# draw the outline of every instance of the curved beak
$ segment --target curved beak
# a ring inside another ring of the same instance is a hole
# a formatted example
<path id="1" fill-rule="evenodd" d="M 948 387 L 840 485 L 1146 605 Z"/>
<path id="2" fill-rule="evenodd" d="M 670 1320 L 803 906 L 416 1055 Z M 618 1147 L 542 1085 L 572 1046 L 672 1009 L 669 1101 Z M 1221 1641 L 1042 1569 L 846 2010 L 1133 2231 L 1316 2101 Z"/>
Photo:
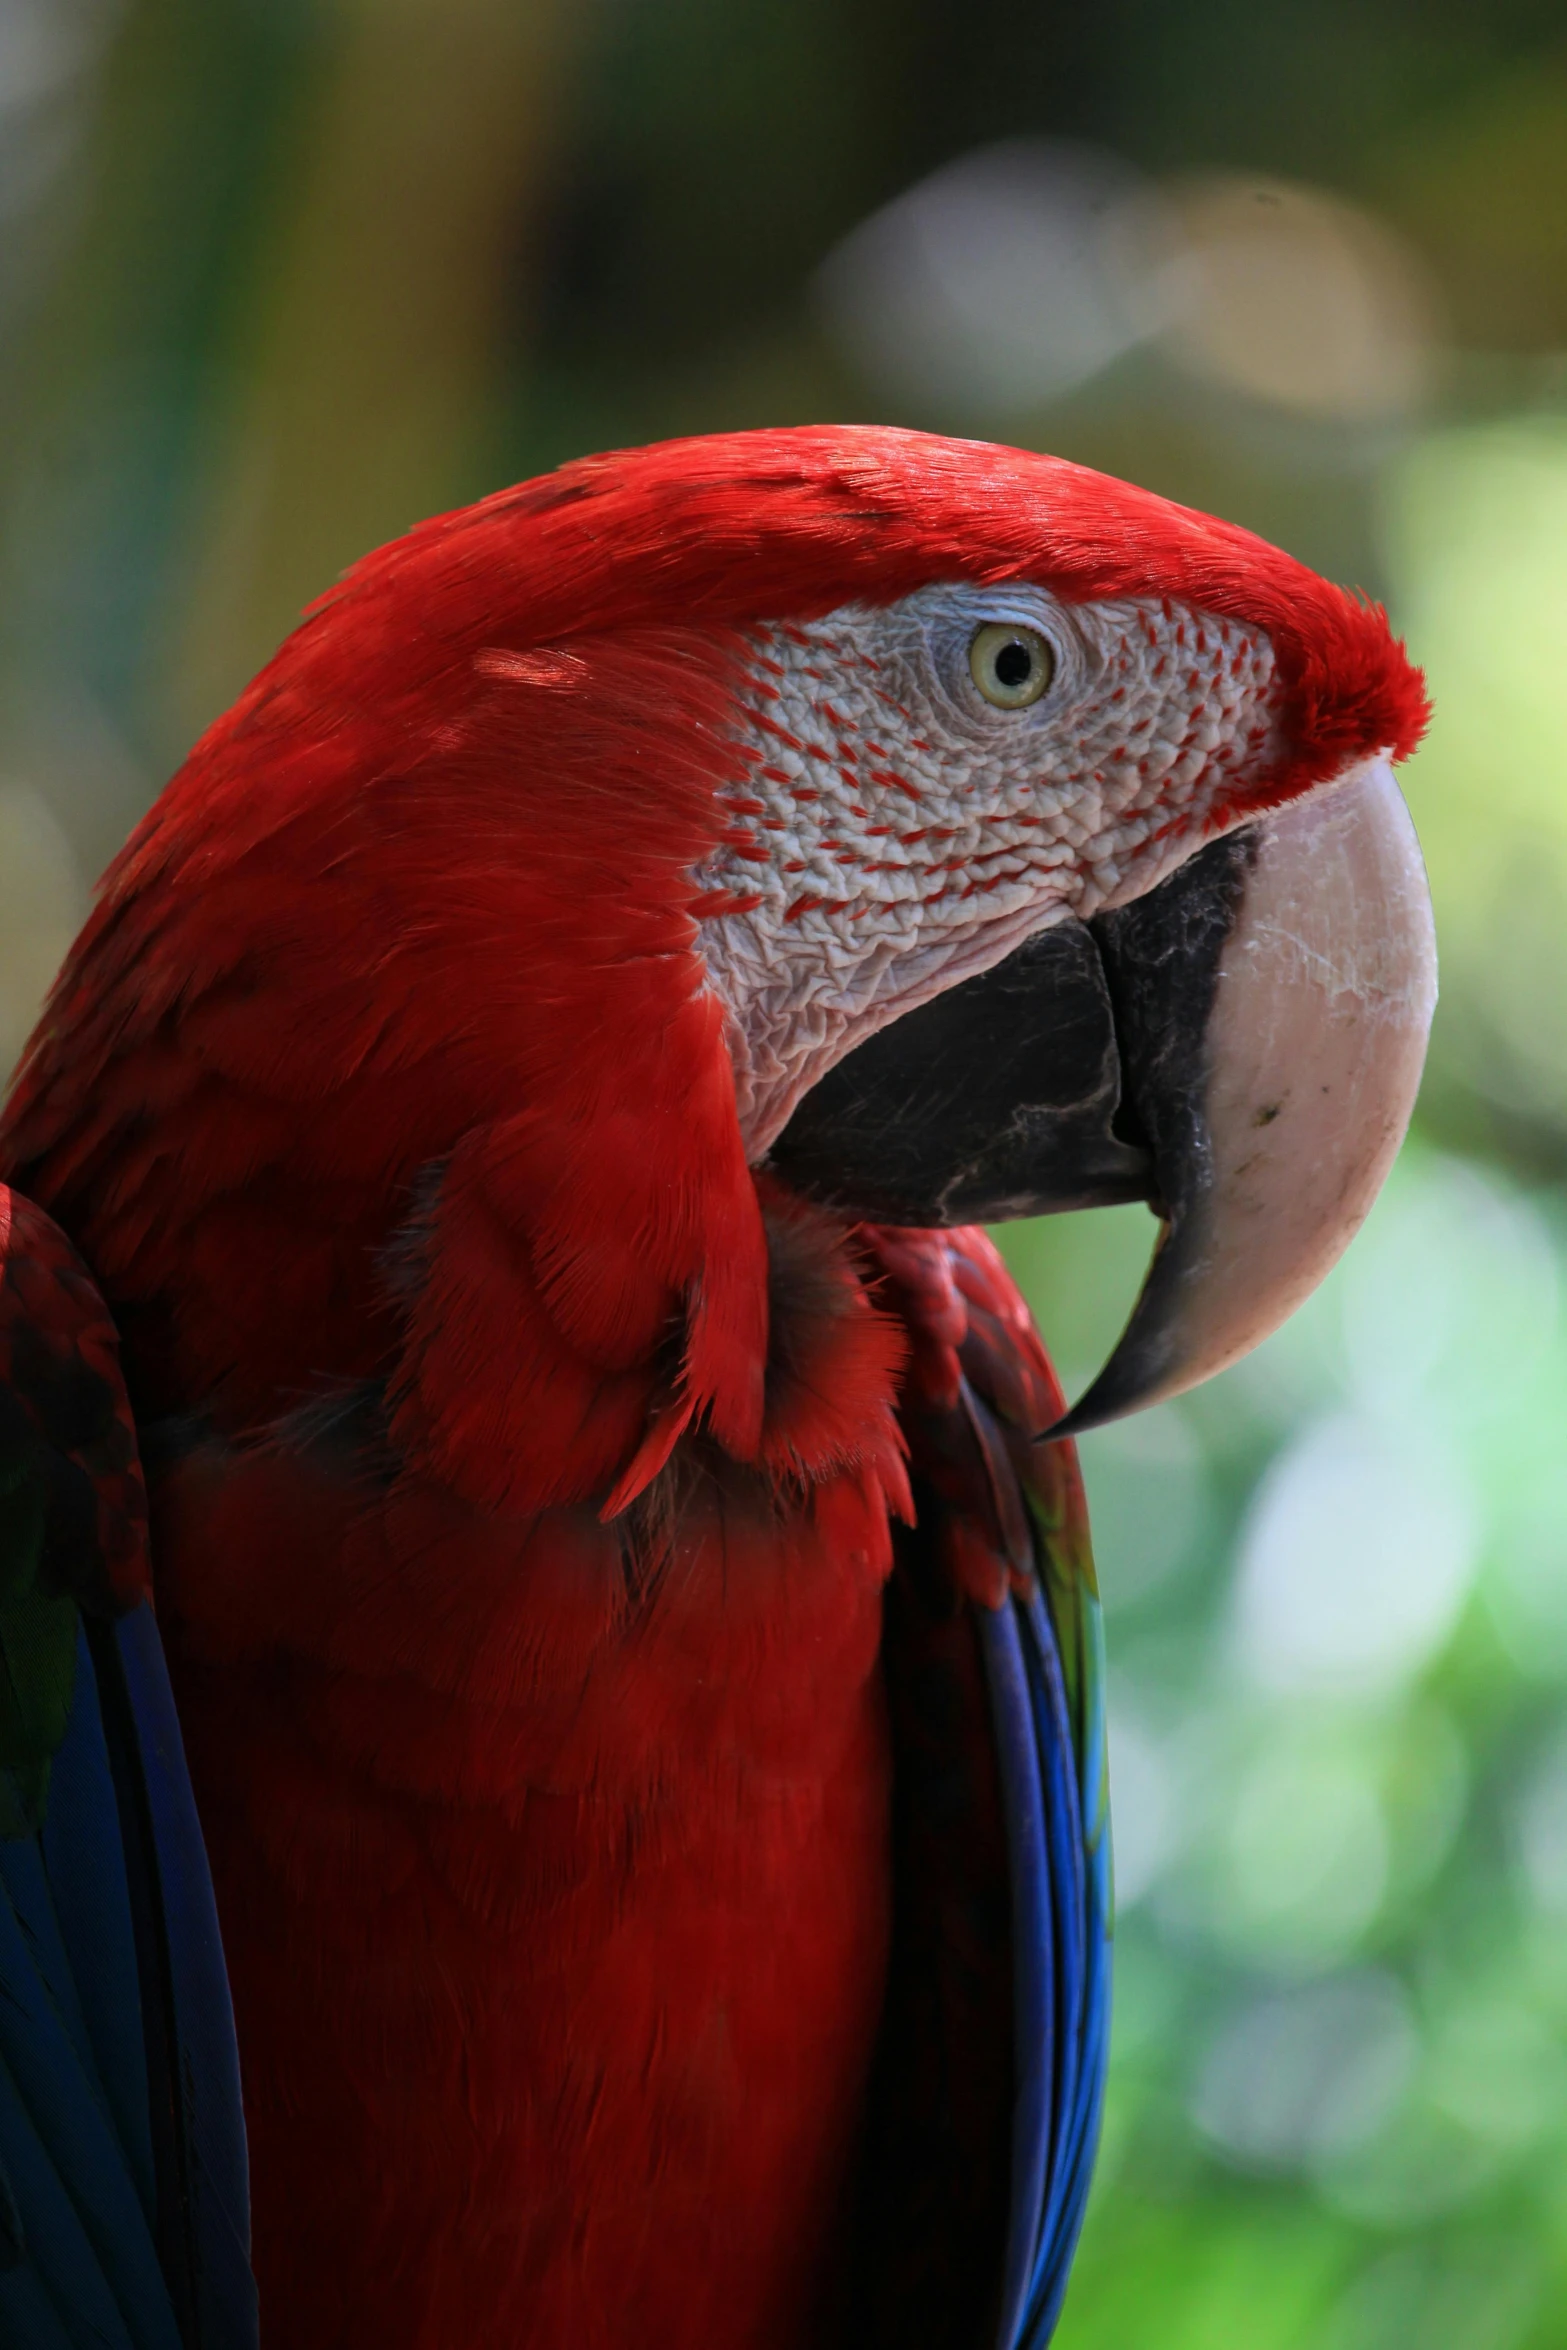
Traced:
<path id="1" fill-rule="evenodd" d="M 1164 1227 L 1134 1312 L 1106 1367 L 1051 1436 L 1070 1436 L 1195 1385 L 1254 1347 L 1301 1303 L 1341 1254 L 1371 1206 L 1401 1141 L 1415 1100 L 1436 994 L 1434 937 L 1425 875 L 1412 823 L 1387 763 L 1370 760 L 1334 783 L 1207 846 L 1144 897 L 1086 923 L 1061 918 L 995 966 L 896 1020 L 849 1052 L 800 1102 L 769 1158 L 794 1187 L 869 1222 L 947 1226 L 1141 1199 L 1153 1205 Z"/>
<path id="2" fill-rule="evenodd" d="M 1094 924 L 1109 975 L 1134 1113 L 1150 1144 L 1164 1229 L 1139 1299 L 1108 1364 L 1052 1436 L 1073 1435 L 1194 1386 L 1248 1352 L 1294 1311 L 1341 1255 L 1377 1197 L 1414 1108 L 1436 996 L 1435 944 L 1427 882 L 1413 825 L 1388 765 L 1376 760 L 1205 851 L 1148 897 Z M 1200 1030 L 1193 1031 L 1178 976 L 1205 899 L 1223 907 L 1223 937 Z"/>

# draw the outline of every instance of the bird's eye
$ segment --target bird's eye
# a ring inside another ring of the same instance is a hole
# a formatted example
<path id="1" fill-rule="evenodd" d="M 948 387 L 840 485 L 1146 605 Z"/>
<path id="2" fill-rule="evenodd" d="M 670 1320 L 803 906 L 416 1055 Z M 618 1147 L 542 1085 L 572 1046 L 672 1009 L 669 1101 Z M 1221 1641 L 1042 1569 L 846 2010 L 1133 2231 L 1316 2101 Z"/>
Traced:
<path id="1" fill-rule="evenodd" d="M 1039 633 L 1021 624 L 995 623 L 982 626 L 973 637 L 969 650 L 970 673 L 981 695 L 994 706 L 1010 710 L 1026 708 L 1037 702 L 1049 687 L 1055 672 L 1056 658 L 1048 641 Z"/>

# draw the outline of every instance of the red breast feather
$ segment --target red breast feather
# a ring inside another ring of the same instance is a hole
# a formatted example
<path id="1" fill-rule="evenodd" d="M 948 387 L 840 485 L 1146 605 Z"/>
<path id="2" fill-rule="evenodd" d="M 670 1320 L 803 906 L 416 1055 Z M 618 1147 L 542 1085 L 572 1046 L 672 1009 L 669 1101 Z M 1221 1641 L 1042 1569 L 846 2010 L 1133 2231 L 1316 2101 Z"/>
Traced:
<path id="1" fill-rule="evenodd" d="M 615 2350 L 628 2340 L 794 2350 L 816 2343 L 881 2004 L 889 1925 L 888 1753 L 877 1664 L 890 1497 L 905 1498 L 890 1410 L 899 1341 L 824 1219 L 782 1208 L 773 1260 L 794 1279 L 779 1312 L 764 1437 L 772 1471 L 737 1470 L 707 1438 L 690 1444 L 613 1527 L 592 1506 L 481 1507 L 415 1467 L 391 1475 L 326 1418 L 239 1453 L 214 1441 L 163 1482 L 158 1498 L 160 1599 L 177 1632 L 181 1714 L 214 1860 L 245 2066 L 263 2311 L 291 2350 L 359 2341 L 429 2350 L 464 2341 L 526 2340 L 534 2350 Z"/>

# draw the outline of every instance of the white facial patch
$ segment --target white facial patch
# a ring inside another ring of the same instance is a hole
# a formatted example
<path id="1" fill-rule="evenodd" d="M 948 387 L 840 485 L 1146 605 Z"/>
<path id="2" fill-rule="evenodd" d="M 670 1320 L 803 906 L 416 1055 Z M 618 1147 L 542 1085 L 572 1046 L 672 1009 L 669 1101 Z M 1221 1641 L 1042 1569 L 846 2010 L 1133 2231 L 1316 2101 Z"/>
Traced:
<path id="1" fill-rule="evenodd" d="M 1263 632 L 1161 599 L 1068 605 L 1029 585 L 929 587 L 887 608 L 847 605 L 815 622 L 760 630 L 742 697 L 750 781 L 723 795 L 732 822 L 697 880 L 711 904 L 701 921 L 709 979 L 729 1010 L 742 1129 L 752 1161 L 762 1157 L 805 1091 L 862 1038 L 965 977 L 993 966 L 1032 933 L 1068 913 L 1083 919 L 1146 892 L 1204 842 L 1245 819 L 1241 778 L 1261 772 L 1274 738 L 1272 646 Z M 1055 655 L 1054 679 L 1039 701 L 1021 710 L 988 703 L 971 677 L 968 651 L 978 630 L 997 621 L 1038 631 Z"/>

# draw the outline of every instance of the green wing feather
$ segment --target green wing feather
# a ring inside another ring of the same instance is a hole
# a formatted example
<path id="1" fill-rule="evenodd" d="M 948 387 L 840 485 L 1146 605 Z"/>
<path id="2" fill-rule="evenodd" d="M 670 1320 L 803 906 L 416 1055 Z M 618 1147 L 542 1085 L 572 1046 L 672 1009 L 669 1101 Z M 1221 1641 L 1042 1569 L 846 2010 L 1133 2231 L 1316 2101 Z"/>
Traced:
<path id="1" fill-rule="evenodd" d="M 145 1502 L 131 1417 L 119 1371 L 116 1336 L 101 1298 L 63 1235 L 39 1209 L 0 1185 L 0 1837 L 31 1835 L 45 1816 L 50 1764 L 65 1733 L 74 1688 L 79 1614 L 117 1615 L 146 1594 Z"/>
<path id="2" fill-rule="evenodd" d="M 1103 1853 L 1108 1867 L 1108 1770 L 1105 1713 L 1105 1673 L 1102 1614 L 1083 1483 L 1073 1444 L 1034 1444 L 1022 1478 L 1035 1534 L 1042 1592 L 1057 1638 L 1083 1796 L 1085 1848 L 1092 1859 Z"/>
<path id="3" fill-rule="evenodd" d="M 49 1489 L 28 1434 L 0 1404 L 0 1420 L 13 1422 L 0 1431 L 0 1710 L 0 1837 L 32 1834 L 43 1818 L 51 1760 L 65 1734 L 74 1683 L 79 1608 L 68 1592 L 51 1588 L 44 1572 Z"/>

